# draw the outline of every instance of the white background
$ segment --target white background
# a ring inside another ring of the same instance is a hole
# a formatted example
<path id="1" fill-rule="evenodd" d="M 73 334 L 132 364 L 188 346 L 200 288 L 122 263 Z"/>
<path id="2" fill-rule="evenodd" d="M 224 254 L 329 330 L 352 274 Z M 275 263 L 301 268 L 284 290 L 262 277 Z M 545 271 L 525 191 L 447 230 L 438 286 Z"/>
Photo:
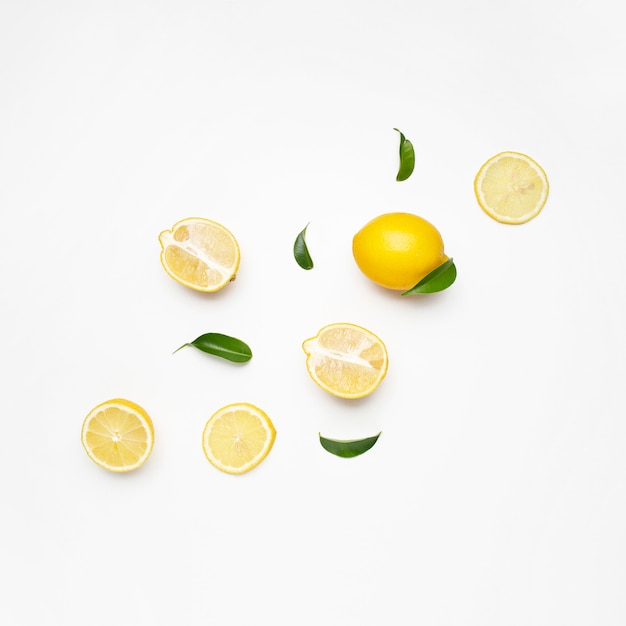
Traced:
<path id="1" fill-rule="evenodd" d="M 626 622 L 626 493 L 624 216 L 626 49 L 618 1 L 340 1 L 0 1 L 0 172 L 2 324 L 2 532 L 0 536 L 0 623 L 12 626 L 84 624 L 284 625 L 623 626 Z M 410 299 L 378 288 L 361 275 L 351 256 L 351 236 L 372 217 L 388 211 L 412 211 L 436 224 L 458 269 L 458 280 L 446 293 Z M 306 374 L 301 342 L 336 320 L 357 323 L 377 333 L 389 347 L 390 369 L 377 393 L 360 401 L 341 401 L 320 390 Z M 200 295 L 171 281 L 159 264 L 158 233 L 193 214 L 217 220 L 236 234 L 243 257 L 236 282 L 214 295 Z M 127 475 L 108 474 L 90 461 L 79 444 L 82 419 L 95 404 L 120 395 L 143 405 L 155 422 L 157 444 L 142 469 Z M 526 152 L 545 168 L 552 188 L 541 216 L 522 227 L 497 224 L 481 211 L 473 194 L 473 178 L 484 160 L 505 149 Z M 255 471 L 240 477 L 219 473 L 201 453 L 201 429 L 214 410 L 236 400 L 256 403 L 270 415 L 279 433 L 270 456 Z M 209 330 L 234 335 L 252 346 L 253 360 L 241 367 L 179 346 Z M 383 431 L 374 449 L 353 460 L 338 459 L 320 448 L 317 432 L 340 439 L 366 436 Z M 416 170 L 407 182 L 396 183 L 398 136 L 398 126 L 416 147 Z M 294 237 L 310 221 L 307 239 L 316 268 L 305 273 L 291 256 Z"/>

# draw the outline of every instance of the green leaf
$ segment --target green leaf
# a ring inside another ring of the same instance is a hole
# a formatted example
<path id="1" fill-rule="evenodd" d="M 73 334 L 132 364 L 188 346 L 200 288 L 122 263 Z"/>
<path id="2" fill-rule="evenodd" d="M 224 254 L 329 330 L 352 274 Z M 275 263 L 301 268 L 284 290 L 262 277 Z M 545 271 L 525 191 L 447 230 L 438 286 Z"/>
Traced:
<path id="1" fill-rule="evenodd" d="M 319 434 L 320 443 L 325 450 L 337 456 L 345 458 L 351 458 L 359 455 L 367 451 L 372 448 L 381 434 L 380 431 L 377 435 L 363 439 L 353 440 L 339 440 L 326 438 Z"/>
<path id="2" fill-rule="evenodd" d="M 403 181 L 409 178 L 414 169 L 415 161 L 415 155 L 413 145 L 404 135 L 399 129 L 395 128 L 393 129 L 400 134 L 400 144 L 399 148 L 400 164 L 396 179 L 398 181 Z"/>
<path id="3" fill-rule="evenodd" d="M 438 292 L 444 290 L 453 284 L 456 279 L 457 271 L 452 258 L 451 258 L 433 270 L 418 282 L 414 287 L 400 295 L 425 294 Z"/>
<path id="4" fill-rule="evenodd" d="M 207 333 L 200 336 L 191 342 L 183 344 L 175 352 L 187 346 L 191 346 L 206 353 L 234 362 L 240 363 L 249 361 L 252 357 L 252 353 L 250 348 L 247 344 L 240 340 L 230 336 L 218 333 Z"/>
<path id="5" fill-rule="evenodd" d="M 293 249 L 294 258 L 300 267 L 306 270 L 309 270 L 313 268 L 313 262 L 308 250 L 305 239 L 306 231 L 308 227 L 308 224 L 298 235 L 295 241 Z"/>

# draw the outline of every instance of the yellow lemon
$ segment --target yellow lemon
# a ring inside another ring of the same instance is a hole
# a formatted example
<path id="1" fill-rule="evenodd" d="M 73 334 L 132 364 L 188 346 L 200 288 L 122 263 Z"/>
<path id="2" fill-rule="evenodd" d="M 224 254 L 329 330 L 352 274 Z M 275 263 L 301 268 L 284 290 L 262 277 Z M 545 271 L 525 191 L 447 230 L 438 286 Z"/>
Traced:
<path id="1" fill-rule="evenodd" d="M 152 450 L 154 442 L 154 432 L 152 420 L 143 408 L 131 401 L 118 398 L 101 403 L 89 412 L 83 423 L 81 439 L 88 456 L 99 466 L 114 472 L 128 472 L 141 466 L 148 458 Z"/>
<path id="2" fill-rule="evenodd" d="M 204 218 L 195 217 L 182 220 L 176 223 L 171 230 L 166 230 L 160 233 L 159 240 L 162 249 L 160 258 L 164 269 L 177 282 L 198 291 L 207 292 L 215 292 L 235 279 L 240 260 L 240 251 L 238 243 L 233 234 L 221 224 Z"/>
<path id="3" fill-rule="evenodd" d="M 204 453 L 210 463 L 223 472 L 234 474 L 241 474 L 251 470 L 264 460 L 269 453 L 275 440 L 276 431 L 270 419 L 260 408 L 248 403 L 235 403 L 221 408 L 212 415 L 205 426 L 202 440 Z"/>
<path id="4" fill-rule="evenodd" d="M 370 394 L 378 387 L 385 376 L 388 368 L 388 354 L 383 341 L 370 331 L 354 324 L 344 323 L 335 323 L 323 327 L 316 336 L 305 340 L 302 347 L 307 357 L 306 364 L 307 370 L 312 379 L 324 390 L 339 397 L 351 399 L 361 398 Z"/>
<path id="5" fill-rule="evenodd" d="M 395 212 L 381 215 L 368 222 L 353 238 L 352 248 L 355 261 L 362 272 L 375 283 L 387 288 L 397 290 L 409 290 L 425 276 L 448 259 L 444 252 L 444 245 L 440 233 L 430 222 L 416 215 L 402 212 Z"/>
<path id="6" fill-rule="evenodd" d="M 549 190 L 548 178 L 541 166 L 528 156 L 515 152 L 502 152 L 489 159 L 480 169 L 475 179 L 474 185 L 476 197 L 481 208 L 491 217 L 500 222 L 510 224 L 519 224 L 527 222 L 537 216 L 545 205 Z"/>

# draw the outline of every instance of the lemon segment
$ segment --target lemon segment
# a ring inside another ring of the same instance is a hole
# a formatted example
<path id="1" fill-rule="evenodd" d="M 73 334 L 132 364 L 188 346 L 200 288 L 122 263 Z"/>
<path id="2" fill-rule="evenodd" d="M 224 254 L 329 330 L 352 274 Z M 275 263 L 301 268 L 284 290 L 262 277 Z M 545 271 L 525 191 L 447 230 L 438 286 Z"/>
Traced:
<path id="1" fill-rule="evenodd" d="M 177 282 L 195 290 L 205 292 L 215 292 L 234 280 L 240 263 L 240 248 L 233 234 L 221 224 L 204 218 L 187 218 L 176 223 L 171 230 L 162 231 L 159 236 L 161 251 L 160 260 L 165 271 Z"/>
<path id="2" fill-rule="evenodd" d="M 479 170 L 474 183 L 475 195 L 480 206 L 488 215 L 497 221 L 508 224 L 521 224 L 529 221 L 538 215 L 544 207 L 548 196 L 549 188 L 547 176 L 541 166 L 528 156 L 517 152 L 502 152 L 489 159 Z"/>
<path id="3" fill-rule="evenodd" d="M 84 420 L 81 435 L 81 440 L 85 450 L 94 463 L 105 469 L 116 472 L 127 472 L 138 468 L 146 461 L 152 450 L 154 442 L 154 431 L 152 420 L 143 408 L 133 402 L 123 399 L 113 399 L 100 404 L 90 411 Z"/>
<path id="4" fill-rule="evenodd" d="M 311 378 L 324 390 L 336 396 L 349 399 L 361 398 L 370 394 L 378 387 L 385 376 L 388 368 L 388 355 L 385 345 L 374 333 L 357 325 L 346 323 L 337 323 L 323 327 L 317 335 L 304 341 L 302 347 L 307 356 L 306 367 Z"/>
<path id="5" fill-rule="evenodd" d="M 252 404 L 244 403 L 236 403 L 223 407 L 215 412 L 207 422 L 204 429 L 202 439 L 203 451 L 209 462 L 221 471 L 232 474 L 242 474 L 251 470 L 262 462 L 269 453 L 275 441 L 276 431 L 269 417 L 260 409 Z"/>
<path id="6" fill-rule="evenodd" d="M 444 245 L 440 233 L 431 223 L 417 215 L 407 213 L 397 212 L 380 215 L 369 222 L 354 235 L 352 246 L 353 255 L 359 269 L 372 281 L 388 289 L 405 291 L 412 288 L 424 277 L 448 259 L 444 252 Z"/>

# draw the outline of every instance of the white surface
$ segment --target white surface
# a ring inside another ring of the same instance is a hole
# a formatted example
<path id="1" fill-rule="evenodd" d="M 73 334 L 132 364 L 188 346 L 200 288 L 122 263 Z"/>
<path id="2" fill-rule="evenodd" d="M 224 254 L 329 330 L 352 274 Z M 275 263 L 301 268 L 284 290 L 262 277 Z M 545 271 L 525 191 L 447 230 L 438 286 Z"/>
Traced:
<path id="1" fill-rule="evenodd" d="M 3 406 L 0 622 L 11 626 L 71 624 L 327 624 L 332 625 L 621 626 L 626 623 L 626 468 L 624 288 L 625 44 L 618 2 L 373 2 L 202 1 L 150 2 L 0 2 L 0 168 Z M 351 237 L 372 216 L 395 209 L 418 213 L 438 226 L 460 274 L 453 288 L 434 297 L 406 299 L 377 288 L 360 274 L 351 256 Z M 333 321 L 352 321 L 379 333 L 390 350 L 390 371 L 377 393 L 360 402 L 339 401 L 317 388 L 305 372 L 301 341 Z M 243 251 L 237 282 L 208 298 L 179 286 L 161 270 L 157 233 L 193 214 L 216 219 L 235 232 Z M 110 475 L 89 461 L 78 440 L 83 417 L 95 404 L 118 395 L 143 404 L 156 422 L 156 446 L 146 466 L 131 475 Z M 552 184 L 548 203 L 538 219 L 521 227 L 501 226 L 484 215 L 473 198 L 473 177 L 484 160 L 502 150 L 524 151 L 542 163 Z M 270 414 L 279 433 L 273 451 L 262 465 L 242 478 L 221 474 L 206 462 L 201 449 L 201 431 L 212 411 L 234 400 L 255 402 Z M 235 335 L 250 343 L 255 358 L 243 367 L 187 350 L 171 355 L 179 345 L 209 330 Z M 383 431 L 375 448 L 355 460 L 338 459 L 321 449 L 316 434 L 342 438 L 372 435 Z M 396 183 L 398 134 L 398 126 L 417 147 L 417 168 L 408 182 Z M 309 221 L 308 242 L 316 269 L 305 273 L 291 257 L 294 237 Z"/>

